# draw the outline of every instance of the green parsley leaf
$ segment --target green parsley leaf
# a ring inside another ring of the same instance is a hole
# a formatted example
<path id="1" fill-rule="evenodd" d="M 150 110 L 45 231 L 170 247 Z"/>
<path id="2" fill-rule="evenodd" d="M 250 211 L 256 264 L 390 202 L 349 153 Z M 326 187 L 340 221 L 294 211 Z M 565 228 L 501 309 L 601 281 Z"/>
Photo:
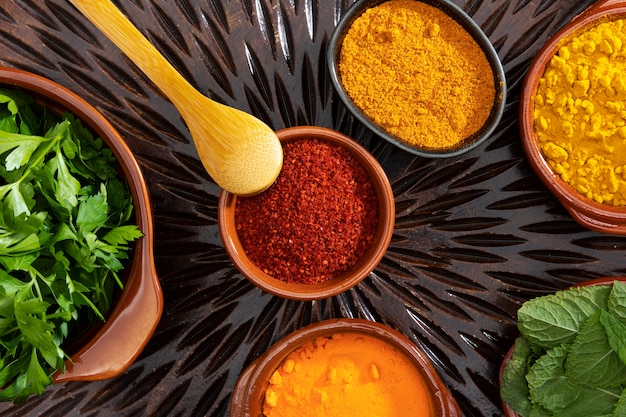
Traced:
<path id="1" fill-rule="evenodd" d="M 105 318 L 117 291 L 124 286 L 120 275 L 133 243 L 143 235 L 133 223 L 134 207 L 129 187 L 120 180 L 114 155 L 101 139 L 95 136 L 72 114 L 55 115 L 19 89 L 0 89 L 0 401 L 24 402 L 32 395 L 40 395 L 52 382 L 51 376 L 57 371 L 64 371 L 68 354 L 63 350 L 64 343 Z"/>

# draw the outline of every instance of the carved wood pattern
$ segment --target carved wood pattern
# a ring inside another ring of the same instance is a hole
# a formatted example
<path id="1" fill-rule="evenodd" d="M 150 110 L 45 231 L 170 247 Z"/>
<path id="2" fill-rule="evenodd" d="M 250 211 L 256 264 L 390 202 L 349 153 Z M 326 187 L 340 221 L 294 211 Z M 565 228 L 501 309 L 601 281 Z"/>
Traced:
<path id="1" fill-rule="evenodd" d="M 626 239 L 594 233 L 577 225 L 533 174 L 523 155 L 517 128 L 517 106 L 520 86 L 528 64 L 550 34 L 594 1 L 564 0 L 455 0 L 483 29 L 495 46 L 506 70 L 509 87 L 507 109 L 498 130 L 485 145 L 465 155 L 447 160 L 430 160 L 408 155 L 371 134 L 350 115 L 333 92 L 326 69 L 325 52 L 333 28 L 353 0 L 119 0 L 115 2 L 190 82 L 213 99 L 255 114 L 276 129 L 303 124 L 326 126 L 349 134 L 368 148 L 388 171 L 397 201 L 397 225 L 390 249 L 377 269 L 359 286 L 333 299 L 304 303 L 282 300 L 259 291 L 238 274 L 222 248 L 216 226 L 218 188 L 202 168 L 184 123 L 172 104 L 114 47 L 65 0 L 11 0 L 0 3 L 0 64 L 39 73 L 73 90 L 99 109 L 116 126 L 138 158 L 148 180 L 154 206 L 156 237 L 156 262 L 165 297 L 164 314 L 157 331 L 140 358 L 122 376 L 108 381 L 58 384 L 19 407 L 0 405 L 0 414 L 14 416 L 228 416 L 230 393 L 240 371 L 278 339 L 305 324 L 333 317 L 360 317 L 385 323 L 409 336 L 429 357 L 454 394 L 465 416 L 502 416 L 497 381 L 498 366 L 515 335 L 515 311 L 524 300 L 594 277 L 625 274 Z"/>

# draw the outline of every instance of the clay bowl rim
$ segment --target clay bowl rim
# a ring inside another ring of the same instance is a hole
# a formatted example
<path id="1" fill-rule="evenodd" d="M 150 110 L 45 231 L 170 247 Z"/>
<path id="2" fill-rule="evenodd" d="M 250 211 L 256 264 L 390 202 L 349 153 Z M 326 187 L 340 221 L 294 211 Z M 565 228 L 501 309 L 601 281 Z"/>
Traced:
<path id="1" fill-rule="evenodd" d="M 372 243 L 361 259 L 349 270 L 327 281 L 315 284 L 286 283 L 263 272 L 248 259 L 236 234 L 234 208 L 238 197 L 224 190 L 221 191 L 218 202 L 218 222 L 220 235 L 226 252 L 238 270 L 251 282 L 268 293 L 284 298 L 304 301 L 328 298 L 341 293 L 355 286 L 373 271 L 385 254 L 391 240 L 395 223 L 395 201 L 392 188 L 385 172 L 376 159 L 366 149 L 353 139 L 339 132 L 327 128 L 311 126 L 299 126 L 276 131 L 282 143 L 307 138 L 316 138 L 340 145 L 356 157 L 369 175 L 376 192 L 378 203 L 378 223 Z"/>
<path id="2" fill-rule="evenodd" d="M 534 101 L 533 97 L 546 65 L 550 59 L 557 51 L 559 44 L 562 40 L 595 23 L 622 18 L 626 18 L 626 1 L 607 0 L 596 3 L 576 17 L 557 32 L 545 43 L 533 60 L 524 79 L 520 98 L 519 113 L 521 139 L 524 151 L 532 168 L 543 183 L 577 222 L 591 230 L 618 235 L 626 235 L 626 207 L 615 207 L 605 204 L 598 203 L 578 193 L 555 173 L 542 155 L 538 145 L 538 141 L 534 128 L 533 115 Z"/>
<path id="3" fill-rule="evenodd" d="M 81 120 L 95 135 L 100 136 L 113 152 L 128 184 L 134 200 L 136 222 L 144 236 L 135 242 L 132 261 L 125 267 L 126 283 L 117 301 L 111 308 L 105 323 L 95 323 L 94 328 L 95 332 L 71 354 L 71 360 L 66 360 L 66 372 L 57 371 L 53 376 L 54 382 L 103 380 L 120 375 L 134 362 L 146 345 L 154 332 L 162 314 L 163 296 L 154 263 L 153 250 L 153 219 L 150 196 L 141 170 L 134 156 L 120 135 L 101 113 L 78 95 L 61 85 L 43 76 L 15 68 L 0 66 L 0 87 L 21 89 L 36 98 L 40 98 L 54 111 L 68 110 Z M 123 345 L 119 340 L 126 340 Z"/>
<path id="4" fill-rule="evenodd" d="M 486 122 L 478 131 L 455 146 L 447 149 L 434 149 L 415 146 L 390 134 L 364 114 L 351 99 L 341 83 L 339 67 L 339 57 L 342 44 L 348 30 L 356 19 L 368 9 L 390 0 L 362 0 L 352 5 L 342 17 L 331 35 L 326 58 L 332 85 L 343 103 L 354 116 L 370 130 L 390 143 L 412 154 L 428 158 L 447 158 L 461 155 L 483 144 L 494 132 L 503 116 L 506 104 L 507 90 L 506 76 L 500 60 L 494 47 L 482 30 L 463 10 L 454 3 L 444 0 L 414 0 L 437 7 L 457 22 L 474 38 L 485 54 L 490 64 L 494 76 L 495 94 L 494 104 Z"/>
<path id="5" fill-rule="evenodd" d="M 605 277 L 595 278 L 572 285 L 570 288 L 585 286 L 604 285 L 613 285 L 614 281 L 626 282 L 626 276 L 612 276 L 610 277 Z M 503 371 L 513 354 L 515 345 L 514 343 L 504 356 L 499 368 L 498 379 L 499 385 L 501 387 Z M 501 404 L 506 417 L 522 417 L 518 413 L 511 408 L 504 400 L 501 400 Z"/>
<path id="6" fill-rule="evenodd" d="M 258 405 L 262 407 L 263 395 L 270 375 L 289 354 L 299 347 L 319 337 L 325 337 L 338 333 L 358 333 L 376 337 L 392 346 L 402 353 L 413 363 L 420 372 L 427 387 L 430 391 L 432 402 L 438 417 L 460 417 L 461 413 L 455 398 L 437 373 L 433 365 L 424 353 L 409 339 L 402 333 L 384 324 L 363 319 L 353 318 L 334 318 L 308 325 L 292 332 L 275 343 L 264 353 L 247 366 L 240 375 L 233 390 L 230 405 L 230 417 L 241 417 L 258 414 L 251 414 L 255 409 L 250 407 L 250 403 L 258 401 Z"/>

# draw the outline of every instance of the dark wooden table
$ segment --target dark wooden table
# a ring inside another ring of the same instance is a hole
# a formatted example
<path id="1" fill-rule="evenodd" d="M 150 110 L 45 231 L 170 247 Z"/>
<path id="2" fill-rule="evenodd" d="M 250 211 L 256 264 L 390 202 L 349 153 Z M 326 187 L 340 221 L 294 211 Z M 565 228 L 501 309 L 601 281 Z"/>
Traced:
<path id="1" fill-rule="evenodd" d="M 506 71 L 509 85 L 507 111 L 496 133 L 481 147 L 468 154 L 447 160 L 430 160 L 412 156 L 373 136 L 349 114 L 332 90 L 325 65 L 325 52 L 333 26 L 354 1 L 328 0 L 116 0 L 127 15 L 196 87 L 214 99 L 253 113 L 276 129 L 297 125 L 321 125 L 347 133 L 366 146 L 377 157 L 390 176 L 397 202 L 396 230 L 391 245 L 381 264 L 361 285 L 335 298 L 316 302 L 291 302 L 271 296 L 250 285 L 234 268 L 223 249 L 216 226 L 218 188 L 201 167 L 184 123 L 174 108 L 116 48 L 64 0 L 3 0 L 0 4 L 0 64 L 42 74 L 76 92 L 100 110 L 116 126 L 138 158 L 148 180 L 155 213 L 156 262 L 165 297 L 164 315 L 154 336 L 138 360 L 122 376 L 106 381 L 58 384 L 19 407 L 0 405 L 1 416 L 228 416 L 231 390 L 243 368 L 281 337 L 306 324 L 334 317 L 359 317 L 384 323 L 408 335 L 429 357 L 457 399 L 465 416 L 502 416 L 498 391 L 498 369 L 516 334 L 516 310 L 523 301 L 595 277 L 625 274 L 626 239 L 589 231 L 576 224 L 538 180 L 525 159 L 518 134 L 517 115 L 520 86 L 530 61 L 550 34 L 594 1 L 586 0 L 455 0 L 483 29 L 497 49 Z"/>

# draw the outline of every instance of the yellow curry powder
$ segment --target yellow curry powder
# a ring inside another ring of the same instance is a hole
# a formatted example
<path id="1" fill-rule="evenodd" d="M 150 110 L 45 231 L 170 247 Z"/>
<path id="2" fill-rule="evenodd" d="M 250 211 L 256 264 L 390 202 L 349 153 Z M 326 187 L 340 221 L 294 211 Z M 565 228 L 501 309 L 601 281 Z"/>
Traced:
<path id="1" fill-rule="evenodd" d="M 558 175 L 580 193 L 596 202 L 617 206 L 626 205 L 626 57 L 624 20 L 604 22 L 582 32 L 562 44 L 547 66 L 534 98 L 534 123 L 541 149 L 548 162 Z"/>
<path id="2" fill-rule="evenodd" d="M 354 21 L 342 43 L 339 67 L 341 82 L 351 99 L 372 121 L 394 136 L 410 144 L 428 148 L 443 149 L 452 147 L 479 130 L 490 114 L 495 98 L 494 76 L 486 56 L 474 39 L 460 24 L 436 7 L 413 0 L 390 0 L 368 10 Z"/>
<path id="3" fill-rule="evenodd" d="M 389 417 L 433 417 L 433 409 L 428 391 L 419 372 L 404 354 L 374 337 L 351 333 L 341 333 L 328 338 L 320 338 L 292 352 L 274 373 L 266 390 L 263 411 L 265 417 L 343 417 L 366 416 Z"/>

